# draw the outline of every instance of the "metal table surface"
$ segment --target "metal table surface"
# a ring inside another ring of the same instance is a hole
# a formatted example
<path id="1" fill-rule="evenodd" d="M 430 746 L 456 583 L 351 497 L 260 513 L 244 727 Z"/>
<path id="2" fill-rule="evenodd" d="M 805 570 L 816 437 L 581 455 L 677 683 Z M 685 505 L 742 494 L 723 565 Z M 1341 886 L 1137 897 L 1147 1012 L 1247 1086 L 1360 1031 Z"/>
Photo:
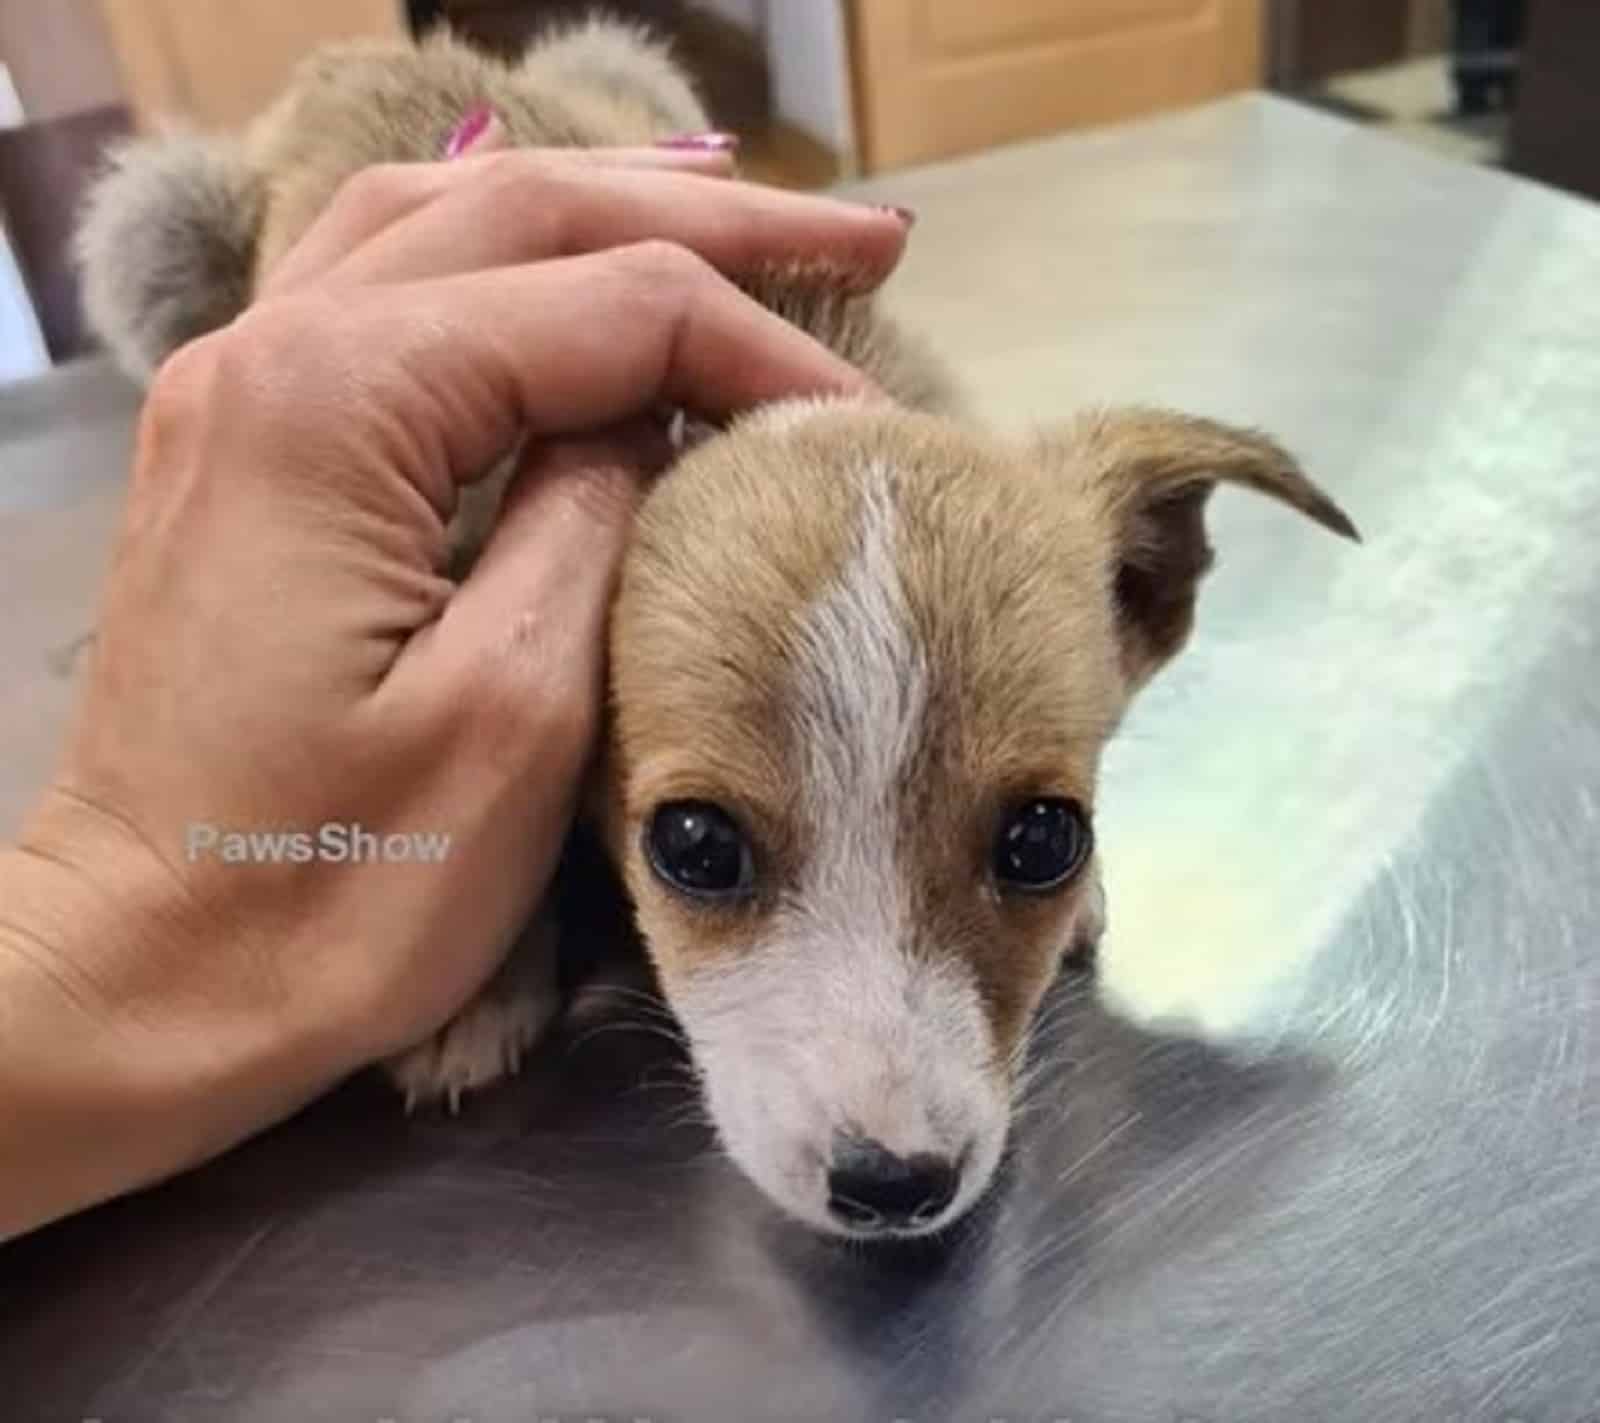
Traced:
<path id="1" fill-rule="evenodd" d="M 373 1085 L 357 1083 L 209 1168 L 0 1250 L 0 1414 L 19 1420 L 473 1423 L 560 1418 L 727 1420 L 1577 1419 L 1600 1417 L 1600 543 L 1600 211 L 1496 173 L 1446 163 L 1312 112 L 1258 97 L 895 176 L 862 190 L 921 211 L 894 303 L 957 357 L 982 405 L 1004 423 L 1048 418 L 1091 399 L 1161 400 L 1268 426 L 1301 452 L 1367 534 L 1353 549 L 1242 495 L 1216 501 L 1220 557 L 1192 652 L 1150 692 L 1109 762 L 1102 828 L 1113 920 L 1098 991 L 1068 980 L 1051 1001 L 1016 1153 L 998 1191 L 944 1249 L 880 1256 L 828 1244 L 786 1223 L 712 1150 L 675 1073 L 649 1037 L 620 1031 L 553 1048 L 531 1076 L 451 1120 L 406 1120 Z M 96 366 L 0 396 L 0 520 L 7 823 L 41 777 L 114 510 L 132 398 Z"/>

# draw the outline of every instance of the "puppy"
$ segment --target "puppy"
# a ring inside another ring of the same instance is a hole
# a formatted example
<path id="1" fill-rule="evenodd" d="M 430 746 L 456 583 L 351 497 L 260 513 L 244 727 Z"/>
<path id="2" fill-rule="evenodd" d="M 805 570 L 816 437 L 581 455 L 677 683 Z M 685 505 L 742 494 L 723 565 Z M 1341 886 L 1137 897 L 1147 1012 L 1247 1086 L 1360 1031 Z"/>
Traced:
<path id="1" fill-rule="evenodd" d="M 1211 560 L 1202 513 L 1218 481 L 1249 486 L 1350 537 L 1353 525 L 1270 438 L 1186 415 L 1138 408 L 1088 413 L 1030 441 L 1003 440 L 963 420 L 939 366 L 863 300 L 792 274 L 758 283 L 757 296 L 876 377 L 895 406 L 803 399 L 760 408 L 687 452 L 644 501 L 611 620 L 611 712 L 592 813 L 628 890 L 666 999 L 682 1024 L 719 1136 L 736 1163 L 783 1209 L 820 1230 L 857 1237 L 931 1233 L 959 1218 L 986 1189 L 1002 1153 L 1029 1022 L 1065 954 L 1092 945 L 1104 921 L 1092 838 L 1098 762 L 1132 697 L 1188 640 L 1199 583 Z M 80 239 L 88 312 L 128 369 L 147 374 L 177 345 L 234 317 L 270 267 L 360 167 L 436 157 L 461 112 L 488 101 L 518 145 L 624 145 L 709 126 L 692 90 L 664 52 L 629 27 L 597 22 L 545 41 L 509 68 L 450 43 L 336 48 L 307 62 L 280 103 L 240 139 L 167 138 L 126 149 L 91 198 Z M 556 1013 L 549 916 L 534 925 L 485 994 L 437 1037 L 390 1065 L 412 1098 L 451 1097 L 505 1074 Z"/>

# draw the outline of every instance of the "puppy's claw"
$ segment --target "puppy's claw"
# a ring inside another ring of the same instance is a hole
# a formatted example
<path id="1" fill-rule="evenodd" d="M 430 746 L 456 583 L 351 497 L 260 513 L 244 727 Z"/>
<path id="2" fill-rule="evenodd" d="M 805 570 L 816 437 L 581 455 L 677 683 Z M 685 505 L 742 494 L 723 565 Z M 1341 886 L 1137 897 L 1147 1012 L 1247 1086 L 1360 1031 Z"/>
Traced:
<path id="1" fill-rule="evenodd" d="M 561 1003 L 553 990 L 523 988 L 511 994 L 492 993 L 475 1000 L 433 1038 L 387 1061 L 387 1070 L 403 1094 L 408 1114 L 423 1105 L 439 1103 L 454 1116 L 460 1113 L 463 1096 L 518 1072 L 528 1048 L 541 1036 L 557 1015 Z"/>

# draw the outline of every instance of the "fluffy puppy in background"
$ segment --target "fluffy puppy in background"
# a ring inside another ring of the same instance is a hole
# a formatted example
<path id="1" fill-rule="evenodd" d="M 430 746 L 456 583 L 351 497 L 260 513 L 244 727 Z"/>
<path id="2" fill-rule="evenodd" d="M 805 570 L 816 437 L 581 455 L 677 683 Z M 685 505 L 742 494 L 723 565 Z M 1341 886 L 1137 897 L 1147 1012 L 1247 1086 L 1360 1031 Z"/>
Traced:
<path id="1" fill-rule="evenodd" d="M 1093 945 L 1104 922 L 1092 840 L 1098 761 L 1134 695 L 1186 642 L 1210 553 L 1202 513 L 1218 481 L 1250 486 L 1346 536 L 1351 523 L 1270 438 L 1154 408 L 1093 411 L 1029 440 L 1002 439 L 962 418 L 940 367 L 872 307 L 813 272 L 757 279 L 753 294 L 873 376 L 895 404 L 800 400 L 765 406 L 695 444 L 645 498 L 611 618 L 611 710 L 589 814 L 620 872 L 667 1002 L 681 1023 L 719 1136 L 732 1158 L 780 1207 L 821 1230 L 864 1238 L 936 1232 L 966 1211 L 988 1185 L 1003 1151 L 1029 1022 L 1065 955 Z M 243 136 L 159 138 L 126 148 L 91 196 L 79 239 L 88 311 L 128 370 L 145 376 L 182 342 L 228 322 L 353 173 L 371 164 L 434 159 L 464 112 L 491 104 L 512 146 L 636 145 L 709 127 L 692 89 L 664 51 L 627 26 L 596 22 L 541 42 L 509 68 L 452 43 L 334 48 L 305 63 L 285 96 Z M 552 917 L 541 916 L 481 996 L 435 1037 L 389 1065 L 412 1099 L 450 1098 L 505 1075 L 557 1015 Z M 504 482 L 490 477 L 464 501 L 455 533 L 469 558 Z"/>

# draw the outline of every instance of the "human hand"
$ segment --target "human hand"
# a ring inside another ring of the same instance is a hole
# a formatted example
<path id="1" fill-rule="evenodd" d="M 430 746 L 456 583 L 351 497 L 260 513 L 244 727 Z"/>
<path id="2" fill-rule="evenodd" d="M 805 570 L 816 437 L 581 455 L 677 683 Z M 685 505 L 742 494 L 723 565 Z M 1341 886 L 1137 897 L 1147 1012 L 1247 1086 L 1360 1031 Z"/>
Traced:
<path id="1" fill-rule="evenodd" d="M 0 1130 L 48 1137 L 74 1102 L 80 1131 L 54 1131 L 62 1160 L 32 1169 L 33 1187 L 0 1200 L 0 1226 L 43 1218 L 192 1162 L 283 1114 L 342 1075 L 435 1030 L 488 976 L 548 880 L 594 738 L 601 690 L 604 616 L 637 493 L 665 454 L 647 414 L 665 402 L 714 416 L 795 392 L 866 390 L 862 376 L 740 294 L 724 276 L 791 258 L 828 259 L 871 287 L 899 260 L 905 226 L 893 213 L 731 183 L 707 174 L 543 154 L 508 153 L 359 177 L 278 267 L 257 304 L 231 326 L 180 351 L 158 375 L 143 413 L 124 526 L 63 764 L 1 869 L 0 953 L 13 1029 L 0 1056 L 9 1096 L 51 1101 Z M 377 833 L 448 835 L 439 863 L 231 863 L 195 849 L 196 830 L 308 832 L 356 824 Z M 526 456 L 490 545 L 462 587 L 445 579 L 446 527 L 459 491 L 525 438 Z"/>

